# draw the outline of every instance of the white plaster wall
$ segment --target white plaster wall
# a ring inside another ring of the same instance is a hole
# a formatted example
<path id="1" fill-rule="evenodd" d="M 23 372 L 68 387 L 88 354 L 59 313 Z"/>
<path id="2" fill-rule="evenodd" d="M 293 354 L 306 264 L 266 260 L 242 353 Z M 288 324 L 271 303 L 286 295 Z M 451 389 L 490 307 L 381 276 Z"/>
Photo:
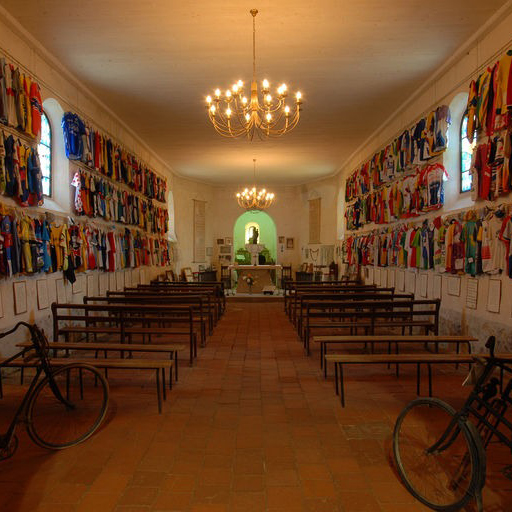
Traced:
<path id="1" fill-rule="evenodd" d="M 43 102 L 53 122 L 54 136 L 54 150 L 53 171 L 55 179 L 53 183 L 54 197 L 45 201 L 44 209 L 62 216 L 73 212 L 72 204 L 73 192 L 70 185 L 72 169 L 64 154 L 61 132 L 60 121 L 62 111 L 73 110 L 90 119 L 98 127 L 107 132 L 131 149 L 158 172 L 168 177 L 168 186 L 173 187 L 173 176 L 169 169 L 132 130 L 126 126 L 104 105 L 85 89 L 35 42 L 14 24 L 10 20 L 0 17 L 0 53 L 6 56 L 7 60 L 17 62 L 40 82 Z M 8 329 L 21 320 L 36 322 L 44 328 L 47 333 L 52 333 L 50 308 L 39 309 L 36 282 L 40 280 L 46 281 L 49 303 L 57 300 L 56 281 L 63 278 L 62 271 L 52 274 L 40 274 L 0 280 L 0 296 L 1 304 L 0 331 Z M 104 279 L 108 289 L 115 289 L 122 285 L 130 285 L 148 281 L 163 271 L 161 267 L 142 267 L 139 269 L 125 270 L 114 273 L 91 271 L 77 275 L 78 281 L 74 288 L 69 283 L 65 283 L 66 302 L 81 302 L 85 294 L 97 294 L 100 290 L 100 278 Z M 13 292 L 13 282 L 25 281 L 27 293 L 27 312 L 16 315 Z M 14 349 L 14 344 L 21 339 L 12 337 L 0 343 L 0 355 L 12 353 Z M 2 202 L 14 205 L 13 199 L 2 197 Z M 87 276 L 92 276 L 91 286 L 87 289 Z M 101 219 L 95 219 L 94 223 L 105 224 Z M 41 211 L 29 207 L 27 211 Z"/>
<path id="2" fill-rule="evenodd" d="M 400 134 L 403 129 L 410 126 L 429 111 L 441 104 L 447 104 L 451 106 L 453 121 L 449 134 L 449 148 L 443 158 L 443 162 L 451 178 L 445 184 L 445 206 L 441 211 L 430 213 L 429 217 L 469 208 L 474 205 L 468 194 L 459 194 L 459 133 L 460 119 L 464 110 L 470 81 L 478 76 L 482 67 L 495 62 L 500 55 L 512 45 L 510 29 L 512 21 L 512 13 L 505 17 L 488 32 L 469 47 L 442 73 L 430 82 L 426 82 L 427 86 L 416 95 L 406 101 L 400 109 L 381 126 L 375 128 L 374 132 L 364 145 L 357 149 L 351 157 L 342 167 L 340 171 L 342 194 L 339 202 L 344 204 L 344 179 L 362 163 Z M 478 276 L 478 302 L 476 310 L 468 309 L 465 304 L 468 276 L 461 276 L 461 292 L 459 298 L 447 294 L 447 275 L 443 275 L 442 290 L 441 329 L 445 332 L 464 332 L 478 337 L 477 350 L 482 350 L 483 344 L 489 335 L 494 334 L 503 349 L 512 350 L 512 280 L 502 275 L 501 313 L 492 313 L 486 310 L 490 276 Z M 345 234 L 345 225 L 343 216 L 344 208 L 338 216 L 338 237 L 343 238 Z M 428 297 L 433 298 L 433 279 L 434 271 L 428 271 Z M 420 298 L 417 284 L 416 297 Z M 365 230 L 376 226 L 369 225 Z"/>

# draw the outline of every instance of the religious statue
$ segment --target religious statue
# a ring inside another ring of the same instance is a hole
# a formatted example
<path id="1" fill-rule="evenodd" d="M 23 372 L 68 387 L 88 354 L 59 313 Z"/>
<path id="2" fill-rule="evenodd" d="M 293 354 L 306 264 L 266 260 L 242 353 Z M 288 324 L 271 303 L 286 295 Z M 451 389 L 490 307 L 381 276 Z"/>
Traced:
<path id="1" fill-rule="evenodd" d="M 252 229 L 252 236 L 249 240 L 249 243 L 252 244 L 258 244 L 259 232 L 257 228 L 253 226 Z"/>

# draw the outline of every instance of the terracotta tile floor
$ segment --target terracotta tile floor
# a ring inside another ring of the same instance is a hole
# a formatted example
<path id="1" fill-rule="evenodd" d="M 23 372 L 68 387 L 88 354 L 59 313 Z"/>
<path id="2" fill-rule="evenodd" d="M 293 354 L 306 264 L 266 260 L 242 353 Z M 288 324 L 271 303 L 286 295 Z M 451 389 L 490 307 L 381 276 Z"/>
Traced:
<path id="1" fill-rule="evenodd" d="M 168 398 L 162 415 L 157 414 L 153 380 L 145 373 L 128 380 L 125 374 L 111 374 L 111 406 L 108 424 L 90 440 L 76 448 L 54 453 L 36 447 L 20 427 L 20 447 L 12 459 L 0 463 L 0 511 L 119 512 L 152 511 L 237 512 L 265 511 L 272 512 L 413 512 L 427 509 L 415 502 L 398 481 L 390 463 L 391 430 L 399 410 L 415 396 L 415 378 L 412 370 L 405 370 L 398 381 L 386 368 L 350 368 L 347 372 L 347 407 L 342 410 L 335 395 L 332 380 L 324 381 L 319 370 L 317 353 L 305 358 L 294 330 L 282 311 L 282 303 L 232 303 L 192 369 L 182 365 L 179 382 Z M 502 476 L 501 469 L 512 462 L 510 453 L 497 447 L 489 464 L 491 477 L 485 492 L 486 511 L 512 511 L 512 482 Z M 457 405 L 468 391 L 459 387 L 465 371 L 436 374 L 435 394 Z M 4 425 L 21 393 L 19 385 L 6 385 L 6 397 L 0 404 L 2 414 L 0 424 Z"/>

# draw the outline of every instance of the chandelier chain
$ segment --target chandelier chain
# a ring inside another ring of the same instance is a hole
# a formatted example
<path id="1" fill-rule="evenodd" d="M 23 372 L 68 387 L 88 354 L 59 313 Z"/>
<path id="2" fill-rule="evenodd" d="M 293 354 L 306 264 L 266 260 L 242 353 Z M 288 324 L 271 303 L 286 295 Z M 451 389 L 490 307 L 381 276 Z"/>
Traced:
<path id="1" fill-rule="evenodd" d="M 302 96 L 300 92 L 296 92 L 295 105 L 287 104 L 288 92 L 287 85 L 283 84 L 277 88 L 276 95 L 272 96 L 269 80 L 263 79 L 260 92 L 256 80 L 256 29 L 255 18 L 258 13 L 258 9 L 251 9 L 250 13 L 253 18 L 253 74 L 250 86 L 250 96 L 244 94 L 244 83 L 241 79 L 223 94 L 219 88 L 216 89 L 213 96 L 207 96 L 206 100 L 209 119 L 218 133 L 225 137 L 236 138 L 245 136 L 251 141 L 256 133 L 260 139 L 282 136 L 295 128 L 299 121 L 302 102 Z"/>

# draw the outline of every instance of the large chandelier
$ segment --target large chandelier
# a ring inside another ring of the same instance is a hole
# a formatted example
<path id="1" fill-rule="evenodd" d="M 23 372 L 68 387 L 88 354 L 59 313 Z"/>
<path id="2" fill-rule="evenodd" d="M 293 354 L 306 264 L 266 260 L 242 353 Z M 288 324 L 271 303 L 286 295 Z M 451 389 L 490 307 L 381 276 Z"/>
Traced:
<path id="1" fill-rule="evenodd" d="M 256 79 L 255 20 L 258 10 L 253 8 L 250 12 L 253 17 L 253 75 L 251 84 L 250 99 L 244 93 L 244 84 L 241 79 L 223 94 L 220 89 L 216 89 L 213 95 L 206 98 L 208 113 L 210 120 L 218 133 L 226 137 L 236 138 L 246 136 L 251 140 L 256 132 L 260 139 L 266 137 L 275 137 L 280 136 L 290 131 L 297 125 L 300 115 L 302 100 L 301 92 L 297 92 L 292 106 L 287 102 L 288 88 L 284 83 L 277 88 L 277 95 L 273 97 L 270 91 L 270 82 L 266 79 L 262 80 L 261 97 L 259 97 Z"/>
<path id="2" fill-rule="evenodd" d="M 256 169 L 256 159 L 253 159 L 254 175 L 254 184 L 251 189 L 247 188 L 236 194 L 237 199 L 239 206 L 248 210 L 262 210 L 270 207 L 274 199 L 275 195 L 264 188 L 258 190 L 256 186 L 256 181 L 255 177 Z"/>

